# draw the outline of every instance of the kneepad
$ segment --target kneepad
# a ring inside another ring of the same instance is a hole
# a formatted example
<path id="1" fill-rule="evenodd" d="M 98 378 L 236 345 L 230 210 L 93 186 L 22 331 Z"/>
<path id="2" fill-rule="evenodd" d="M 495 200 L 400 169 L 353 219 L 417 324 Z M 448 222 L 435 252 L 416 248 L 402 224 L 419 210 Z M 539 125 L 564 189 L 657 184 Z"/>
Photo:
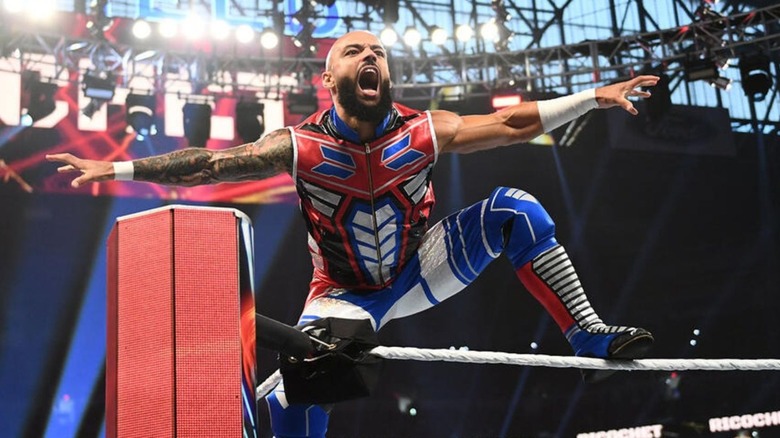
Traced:
<path id="1" fill-rule="evenodd" d="M 554 245 L 555 226 L 552 219 L 536 198 L 524 191 L 518 189 L 503 187 L 499 187 L 493 191 L 487 201 L 484 211 L 484 221 L 487 233 L 491 246 L 499 244 L 515 266 L 520 266 L 542 251 Z"/>

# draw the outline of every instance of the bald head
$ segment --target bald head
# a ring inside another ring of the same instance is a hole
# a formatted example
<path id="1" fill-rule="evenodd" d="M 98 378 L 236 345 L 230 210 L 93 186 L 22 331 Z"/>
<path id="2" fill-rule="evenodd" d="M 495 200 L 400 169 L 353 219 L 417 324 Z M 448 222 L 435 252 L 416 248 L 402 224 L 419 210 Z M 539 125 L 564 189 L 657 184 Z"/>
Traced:
<path id="1" fill-rule="evenodd" d="M 326 58 L 325 70 L 330 70 L 334 54 L 340 53 L 346 47 L 352 44 L 356 44 L 374 46 L 384 47 L 378 37 L 369 31 L 361 30 L 357 30 L 355 31 L 351 31 L 337 39 L 331 47 Z"/>

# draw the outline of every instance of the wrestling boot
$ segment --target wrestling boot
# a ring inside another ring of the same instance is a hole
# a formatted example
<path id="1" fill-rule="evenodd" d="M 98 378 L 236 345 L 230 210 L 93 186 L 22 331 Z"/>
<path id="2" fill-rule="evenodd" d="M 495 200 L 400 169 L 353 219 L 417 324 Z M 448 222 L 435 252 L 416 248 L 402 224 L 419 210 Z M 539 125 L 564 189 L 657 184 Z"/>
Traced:
<path id="1" fill-rule="evenodd" d="M 543 252 L 517 270 L 517 274 L 526 287 L 547 310 L 559 326 L 572 347 L 576 356 L 623 360 L 642 358 L 652 345 L 654 340 L 649 331 L 639 328 L 605 325 L 590 304 L 565 249 L 556 243 L 553 247 Z M 583 378 L 586 382 L 600 381 L 613 374 L 617 370 L 582 370 Z"/>

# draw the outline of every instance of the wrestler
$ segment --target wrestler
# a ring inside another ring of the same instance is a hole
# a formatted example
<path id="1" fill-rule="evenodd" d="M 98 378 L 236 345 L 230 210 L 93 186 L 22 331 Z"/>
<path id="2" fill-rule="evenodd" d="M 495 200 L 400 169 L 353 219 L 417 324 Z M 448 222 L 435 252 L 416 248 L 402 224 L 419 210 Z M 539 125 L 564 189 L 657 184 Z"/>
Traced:
<path id="1" fill-rule="evenodd" d="M 645 76 L 551 100 L 521 103 L 487 115 L 460 116 L 448 111 L 417 111 L 393 102 L 386 50 L 374 34 L 357 30 L 337 39 L 328 55 L 321 82 L 333 98 L 332 108 L 314 114 L 299 125 L 274 131 L 254 142 L 223 150 L 188 148 L 157 156 L 123 162 L 84 160 L 69 154 L 55 154 L 46 158 L 64 163 L 60 172 L 81 172 L 71 183 L 75 187 L 91 182 L 115 179 L 182 185 L 208 184 L 262 179 L 285 171 L 293 177 L 308 230 L 309 247 L 314 268 L 309 294 L 299 322 L 304 323 L 327 316 L 369 320 L 377 331 L 390 320 L 421 312 L 458 293 L 471 283 L 491 261 L 503 254 L 511 261 L 520 282 L 549 311 L 577 355 L 604 358 L 639 358 L 654 341 L 649 331 L 640 328 L 606 325 L 591 307 L 566 251 L 555 238 L 555 224 L 536 198 L 519 188 L 497 187 L 486 199 L 454 213 L 434 225 L 428 222 L 434 202 L 430 173 L 441 154 L 472 152 L 525 142 L 577 118 L 592 109 L 620 107 L 634 115 L 638 114 L 628 97 L 648 98 L 649 93 L 639 88 L 656 85 L 657 76 Z M 267 397 L 275 437 L 325 436 L 329 414 L 320 406 L 287 404 L 281 385 Z"/>

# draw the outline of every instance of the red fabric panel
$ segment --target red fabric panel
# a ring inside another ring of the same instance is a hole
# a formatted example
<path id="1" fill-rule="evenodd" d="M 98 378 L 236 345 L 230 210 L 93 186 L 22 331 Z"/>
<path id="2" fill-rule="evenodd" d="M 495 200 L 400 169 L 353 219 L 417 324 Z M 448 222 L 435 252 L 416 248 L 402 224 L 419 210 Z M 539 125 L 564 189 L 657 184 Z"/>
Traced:
<path id="1" fill-rule="evenodd" d="M 516 271 L 517 274 L 523 284 L 531 293 L 545 308 L 553 318 L 558 325 L 562 332 L 566 332 L 574 323 L 574 320 L 557 295 L 545 282 L 534 273 L 530 261 Z"/>

